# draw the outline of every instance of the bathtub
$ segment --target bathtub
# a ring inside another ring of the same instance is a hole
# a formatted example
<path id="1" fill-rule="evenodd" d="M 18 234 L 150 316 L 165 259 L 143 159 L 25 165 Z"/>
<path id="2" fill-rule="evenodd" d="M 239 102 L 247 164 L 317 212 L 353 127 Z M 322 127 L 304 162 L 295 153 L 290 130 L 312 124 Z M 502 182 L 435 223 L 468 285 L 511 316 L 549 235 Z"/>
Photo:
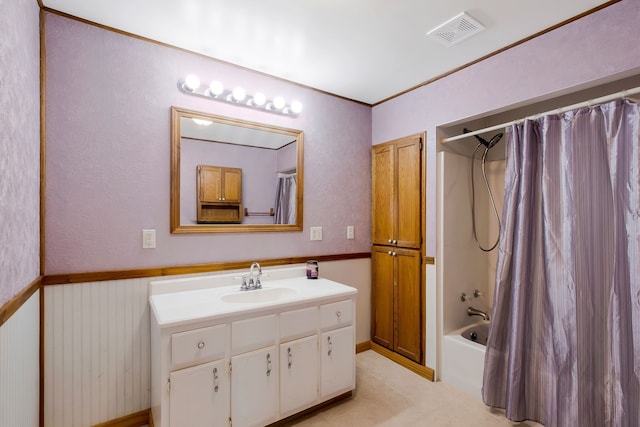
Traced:
<path id="1" fill-rule="evenodd" d="M 442 373 L 441 380 L 465 391 L 475 397 L 481 400 L 481 392 L 483 377 L 485 346 L 479 343 L 484 335 L 488 332 L 488 328 L 489 322 L 483 321 L 452 332 L 443 337 L 442 346 Z M 471 332 L 476 332 L 477 336 L 475 342 L 463 336 L 471 337 L 476 335 Z"/>

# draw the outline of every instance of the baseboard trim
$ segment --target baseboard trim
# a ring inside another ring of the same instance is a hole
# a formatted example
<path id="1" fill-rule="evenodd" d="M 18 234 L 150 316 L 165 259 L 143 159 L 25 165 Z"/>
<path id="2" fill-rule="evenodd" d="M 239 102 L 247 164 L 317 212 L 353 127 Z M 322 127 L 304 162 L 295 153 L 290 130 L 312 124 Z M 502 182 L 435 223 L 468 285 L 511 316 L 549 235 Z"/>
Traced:
<path id="1" fill-rule="evenodd" d="M 31 297 L 41 286 L 42 276 L 39 276 L 4 305 L 0 307 L 0 327 L 19 310 L 25 302 L 29 300 Z"/>
<path id="2" fill-rule="evenodd" d="M 92 427 L 136 427 L 148 425 L 152 427 L 152 418 L 150 412 L 150 408 L 142 411 L 115 419 L 107 422 L 95 425 Z"/>
<path id="3" fill-rule="evenodd" d="M 360 353 L 371 349 L 371 341 L 364 341 L 366 342 L 357 343 L 356 346 L 356 353 Z"/>
<path id="4" fill-rule="evenodd" d="M 435 373 L 433 369 L 419 364 L 408 359 L 386 348 L 379 345 L 374 342 L 371 342 L 371 349 L 376 352 L 399 364 L 404 367 L 425 378 L 433 382 L 435 377 Z"/>

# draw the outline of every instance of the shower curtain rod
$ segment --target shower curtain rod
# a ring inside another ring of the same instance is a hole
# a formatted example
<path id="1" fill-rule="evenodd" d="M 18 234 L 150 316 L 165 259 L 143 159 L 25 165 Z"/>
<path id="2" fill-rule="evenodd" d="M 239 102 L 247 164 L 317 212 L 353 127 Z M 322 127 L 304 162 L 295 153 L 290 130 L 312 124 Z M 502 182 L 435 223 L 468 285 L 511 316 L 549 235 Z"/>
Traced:
<path id="1" fill-rule="evenodd" d="M 447 138 L 442 139 L 441 142 L 443 144 L 488 132 L 505 128 L 512 125 L 521 123 L 528 119 L 534 119 L 551 114 L 559 114 L 580 108 L 593 106 L 640 93 L 640 86 L 631 89 L 625 90 L 612 94 L 575 104 L 533 115 L 520 119 L 492 126 L 475 131 Z"/>

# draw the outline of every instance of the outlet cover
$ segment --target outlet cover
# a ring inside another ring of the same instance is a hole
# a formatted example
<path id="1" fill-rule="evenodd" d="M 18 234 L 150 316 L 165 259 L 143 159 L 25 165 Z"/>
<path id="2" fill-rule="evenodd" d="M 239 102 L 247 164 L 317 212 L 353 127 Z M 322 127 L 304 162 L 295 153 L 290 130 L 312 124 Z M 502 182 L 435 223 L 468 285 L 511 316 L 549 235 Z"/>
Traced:
<path id="1" fill-rule="evenodd" d="M 154 248 L 156 248 L 156 230 L 154 229 L 144 229 L 142 230 L 143 238 L 143 249 Z"/>
<path id="2" fill-rule="evenodd" d="M 322 227 L 310 227 L 310 240 L 322 240 Z"/>
<path id="3" fill-rule="evenodd" d="M 347 239 L 354 239 L 354 226 L 347 226 Z"/>

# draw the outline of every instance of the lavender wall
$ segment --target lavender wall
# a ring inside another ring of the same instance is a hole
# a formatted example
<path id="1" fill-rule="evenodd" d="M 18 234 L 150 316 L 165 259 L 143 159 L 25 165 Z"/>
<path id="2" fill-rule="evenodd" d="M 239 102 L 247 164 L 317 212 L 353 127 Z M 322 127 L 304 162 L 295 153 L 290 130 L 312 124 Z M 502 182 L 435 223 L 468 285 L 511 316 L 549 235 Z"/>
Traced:
<path id="1" fill-rule="evenodd" d="M 625 0 L 444 78 L 373 108 L 372 117 L 373 144 L 427 130 L 427 256 L 434 256 L 436 244 L 435 206 L 436 202 L 436 128 L 441 125 L 502 110 L 538 100 L 546 99 L 575 90 L 639 73 L 640 69 L 640 2 L 636 0 Z"/>
<path id="2" fill-rule="evenodd" d="M 46 244 L 46 274 L 65 273 L 322 254 L 369 251 L 371 111 L 368 107 L 189 53 L 107 31 L 53 14 L 46 14 L 45 30 L 47 47 L 46 70 L 47 85 Z M 304 198 L 304 232 L 192 235 L 173 235 L 169 234 L 170 128 L 170 105 L 303 130 L 305 143 Z M 259 90 L 303 101 L 304 110 L 298 118 L 290 118 L 183 95 L 176 89 L 177 80 L 193 72 L 204 80 L 219 79 L 229 86 L 243 85 L 250 94 Z M 141 232 L 143 228 L 156 228 L 158 249 L 142 249 Z M 324 226 L 323 241 L 309 241 L 309 226 Z M 357 238 L 352 241 L 345 238 L 347 225 L 355 225 Z"/>
<path id="3" fill-rule="evenodd" d="M 0 3 L 0 78 L 0 275 L 0 307 L 39 276 L 39 245 L 40 153 L 39 120 L 40 116 L 39 51 L 39 10 L 36 0 L 16 0 Z"/>
<path id="4" fill-rule="evenodd" d="M 206 165 L 238 168 L 242 169 L 242 191 L 243 209 L 247 208 L 251 212 L 268 212 L 274 205 L 277 182 L 276 167 L 278 154 L 276 150 L 229 144 L 214 143 L 206 141 L 183 138 L 181 144 L 181 177 L 180 181 L 181 205 L 181 225 L 196 225 L 196 188 L 197 184 L 196 171 L 198 165 Z M 266 216 L 249 216 L 243 217 L 242 224 L 273 224 L 273 217 Z"/>

